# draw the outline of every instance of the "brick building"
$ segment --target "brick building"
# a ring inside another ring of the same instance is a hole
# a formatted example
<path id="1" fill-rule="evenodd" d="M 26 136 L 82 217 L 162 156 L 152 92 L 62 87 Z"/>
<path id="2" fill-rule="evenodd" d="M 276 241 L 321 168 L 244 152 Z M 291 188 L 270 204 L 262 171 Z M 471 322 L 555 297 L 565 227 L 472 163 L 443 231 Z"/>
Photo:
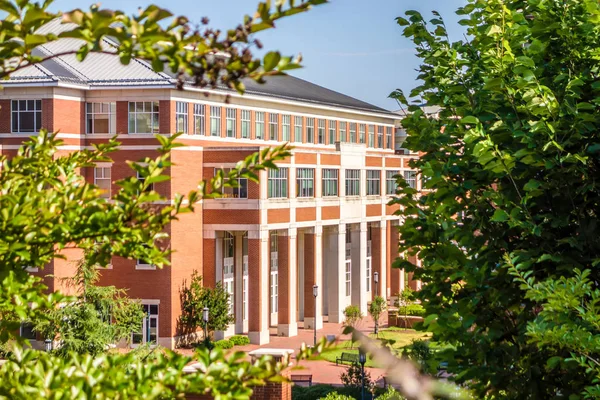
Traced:
<path id="1" fill-rule="evenodd" d="M 292 157 L 280 163 L 280 170 L 260 173 L 260 185 L 240 180 L 240 188 L 227 191 L 222 199 L 204 200 L 194 214 L 186 214 L 168 227 L 173 250 L 170 268 L 158 269 L 141 261 L 114 257 L 111 267 L 102 271 L 101 284 L 111 284 L 128 289 L 129 296 L 140 299 L 147 312 L 142 332 L 133 333 L 133 343 L 154 342 L 172 348 L 179 335 L 180 291 L 195 269 L 201 273 L 207 286 L 221 280 L 233 298 L 231 309 L 237 321 L 222 336 L 246 332 L 254 344 L 269 342 L 269 327 L 277 327 L 278 335 L 296 335 L 300 320 L 306 328 L 343 320 L 342 311 L 348 304 L 358 304 L 364 313 L 375 292 L 386 297 L 396 294 L 404 284 L 404 273 L 390 268 L 396 252 L 398 217 L 393 216 L 394 208 L 386 204 L 395 190 L 394 175 L 400 173 L 417 188 L 416 174 L 407 167 L 412 155 L 394 149 L 399 115 L 294 77 L 272 77 L 264 86 L 249 81 L 244 96 L 227 90 L 206 90 L 187 86 L 178 91 L 172 76 L 154 72 L 144 61 L 134 60 L 126 67 L 110 54 L 92 54 L 82 63 L 68 54 L 16 72 L 0 91 L 0 152 L 13 155 L 22 141 L 42 128 L 58 131 L 66 152 L 85 148 L 117 134 L 122 145 L 112 161 L 81 172 L 104 190 L 107 196 L 118 189 L 112 182 L 132 174 L 125 161 L 157 156 L 155 134 L 167 135 L 183 130 L 180 141 L 187 146 L 173 150 L 174 167 L 170 169 L 171 181 L 155 184 L 155 190 L 169 198 L 189 191 L 201 180 L 212 177 L 216 168 L 231 168 L 242 158 L 265 147 L 289 141 L 295 146 Z M 74 267 L 69 261 L 57 260 L 38 273 L 55 275 L 46 281 L 52 290 L 59 288 L 61 277 L 72 274 Z M 37 49 L 46 56 L 77 47 L 76 40 L 63 39 Z M 320 288 L 316 303 L 312 294 L 315 283 Z M 43 29 L 62 29 L 55 22 Z M 374 284 L 373 273 L 379 272 L 379 285 Z"/>

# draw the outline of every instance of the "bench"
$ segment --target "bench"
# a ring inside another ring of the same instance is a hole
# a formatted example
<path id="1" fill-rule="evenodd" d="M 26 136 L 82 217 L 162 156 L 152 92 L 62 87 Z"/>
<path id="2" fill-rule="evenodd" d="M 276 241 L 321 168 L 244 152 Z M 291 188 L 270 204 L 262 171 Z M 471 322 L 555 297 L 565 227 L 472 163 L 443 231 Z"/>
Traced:
<path id="1" fill-rule="evenodd" d="M 299 383 L 308 383 L 309 388 L 311 385 L 312 387 L 312 375 L 291 375 L 290 379 L 291 379 L 292 382 L 296 384 Z"/>
<path id="2" fill-rule="evenodd" d="M 359 354 L 343 352 L 341 356 L 336 358 L 336 365 L 338 365 L 338 363 L 342 363 L 347 362 L 352 364 L 356 364 L 359 363 Z"/>

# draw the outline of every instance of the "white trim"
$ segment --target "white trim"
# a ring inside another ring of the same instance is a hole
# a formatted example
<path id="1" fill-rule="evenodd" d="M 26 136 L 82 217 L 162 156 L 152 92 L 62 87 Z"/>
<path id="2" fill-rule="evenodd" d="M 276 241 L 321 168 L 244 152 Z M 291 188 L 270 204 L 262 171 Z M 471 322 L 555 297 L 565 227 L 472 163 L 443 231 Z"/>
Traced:
<path id="1" fill-rule="evenodd" d="M 197 88 L 188 86 L 184 86 L 184 90 L 195 92 L 201 92 L 220 95 L 226 97 L 226 96 L 244 98 L 255 100 L 259 100 L 267 102 L 282 104 L 300 106 L 304 106 L 310 108 L 324 109 L 339 112 L 341 111 L 353 114 L 363 115 L 401 120 L 398 118 L 389 115 L 376 112 L 356 110 L 356 109 L 333 106 L 294 100 L 287 100 L 245 93 L 244 95 L 234 92 L 225 92 L 203 88 Z"/>
<path id="2" fill-rule="evenodd" d="M 160 299 L 139 299 L 141 304 L 146 305 L 160 305 Z"/>

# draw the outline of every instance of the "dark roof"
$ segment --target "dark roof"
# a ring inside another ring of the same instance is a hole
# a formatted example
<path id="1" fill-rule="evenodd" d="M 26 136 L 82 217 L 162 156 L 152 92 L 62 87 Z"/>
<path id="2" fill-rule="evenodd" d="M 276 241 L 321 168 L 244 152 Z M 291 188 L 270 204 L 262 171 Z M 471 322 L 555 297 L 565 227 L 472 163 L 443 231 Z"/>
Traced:
<path id="1" fill-rule="evenodd" d="M 10 80 L 3 82 L 4 86 L 13 83 L 36 83 L 59 82 L 84 85 L 88 87 L 153 86 L 175 87 L 176 81 L 173 76 L 153 71 L 150 65 L 145 60 L 134 59 L 127 65 L 123 65 L 116 55 L 101 53 L 90 53 L 83 62 L 79 62 L 74 54 L 58 56 L 37 65 L 26 67 L 11 74 Z M 352 109 L 359 111 L 381 113 L 394 116 L 390 111 L 384 109 L 293 76 L 273 76 L 265 78 L 266 84 L 261 84 L 249 79 L 245 79 L 246 93 L 254 95 L 308 103 Z M 76 39 L 65 38 L 40 46 L 34 50 L 35 55 L 46 56 L 77 50 L 83 42 Z M 56 33 L 73 28 L 74 24 L 63 24 L 57 19 L 41 27 L 39 33 Z M 107 39 L 103 43 L 103 50 L 113 51 L 115 43 Z M 217 90 L 233 91 L 223 87 Z"/>

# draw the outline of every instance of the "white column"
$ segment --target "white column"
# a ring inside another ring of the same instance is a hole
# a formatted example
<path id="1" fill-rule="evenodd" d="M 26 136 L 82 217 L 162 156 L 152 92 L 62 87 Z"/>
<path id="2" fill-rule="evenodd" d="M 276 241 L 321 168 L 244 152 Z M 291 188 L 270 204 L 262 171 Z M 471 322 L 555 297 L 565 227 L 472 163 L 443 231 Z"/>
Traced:
<path id="1" fill-rule="evenodd" d="M 380 263 L 379 284 L 378 291 L 379 295 L 385 299 L 387 299 L 387 281 L 389 278 L 387 275 L 387 238 L 386 236 L 387 232 L 386 228 L 387 222 L 386 220 L 382 220 L 379 227 L 380 231 L 380 245 L 381 243 L 380 252 Z"/>
<path id="2" fill-rule="evenodd" d="M 329 271 L 328 293 L 329 303 L 329 322 L 340 323 L 344 321 L 343 311 L 350 303 L 351 296 L 346 296 L 346 275 L 345 271 L 346 263 L 345 246 L 346 224 L 341 224 L 331 230 L 331 236 L 328 241 L 334 245 L 329 248 L 331 259 L 331 263 L 328 267 Z"/>
<path id="3" fill-rule="evenodd" d="M 240 334 L 247 331 L 247 319 L 243 320 L 243 247 L 242 249 L 244 232 L 235 232 L 234 239 L 234 243 L 235 249 L 234 253 L 235 261 L 235 275 L 234 283 L 236 304 L 235 302 L 235 314 L 236 318 L 235 325 L 235 333 Z"/>
<path id="4" fill-rule="evenodd" d="M 316 283 L 320 289 L 316 301 L 316 311 L 315 320 L 317 329 L 321 329 L 323 326 L 323 300 L 325 295 L 323 292 L 323 232 L 322 225 L 317 225 L 315 228 L 315 269 Z"/>
<path id="5" fill-rule="evenodd" d="M 270 273 L 269 264 L 270 260 L 269 247 L 269 231 L 265 229 L 257 232 L 250 232 L 250 239 L 259 239 L 260 269 L 260 274 L 261 278 L 259 284 L 259 288 L 261 295 L 261 301 L 257 304 L 253 303 L 252 298 L 250 304 L 250 312 L 252 315 L 252 308 L 256 307 L 260 308 L 258 325 L 259 329 L 254 331 L 250 331 L 248 335 L 251 343 L 260 345 L 269 343 L 270 339 L 269 326 L 269 301 L 270 297 L 269 290 L 269 281 Z"/>
<path id="6" fill-rule="evenodd" d="M 367 276 L 367 222 L 360 222 L 359 240 L 359 244 L 360 254 L 359 260 L 360 280 L 360 300 L 359 305 L 361 310 L 366 316 L 367 312 L 367 304 L 370 299 L 370 292 L 367 291 L 367 284 L 366 280 Z M 372 275 L 371 277 L 370 277 L 372 282 Z"/>

